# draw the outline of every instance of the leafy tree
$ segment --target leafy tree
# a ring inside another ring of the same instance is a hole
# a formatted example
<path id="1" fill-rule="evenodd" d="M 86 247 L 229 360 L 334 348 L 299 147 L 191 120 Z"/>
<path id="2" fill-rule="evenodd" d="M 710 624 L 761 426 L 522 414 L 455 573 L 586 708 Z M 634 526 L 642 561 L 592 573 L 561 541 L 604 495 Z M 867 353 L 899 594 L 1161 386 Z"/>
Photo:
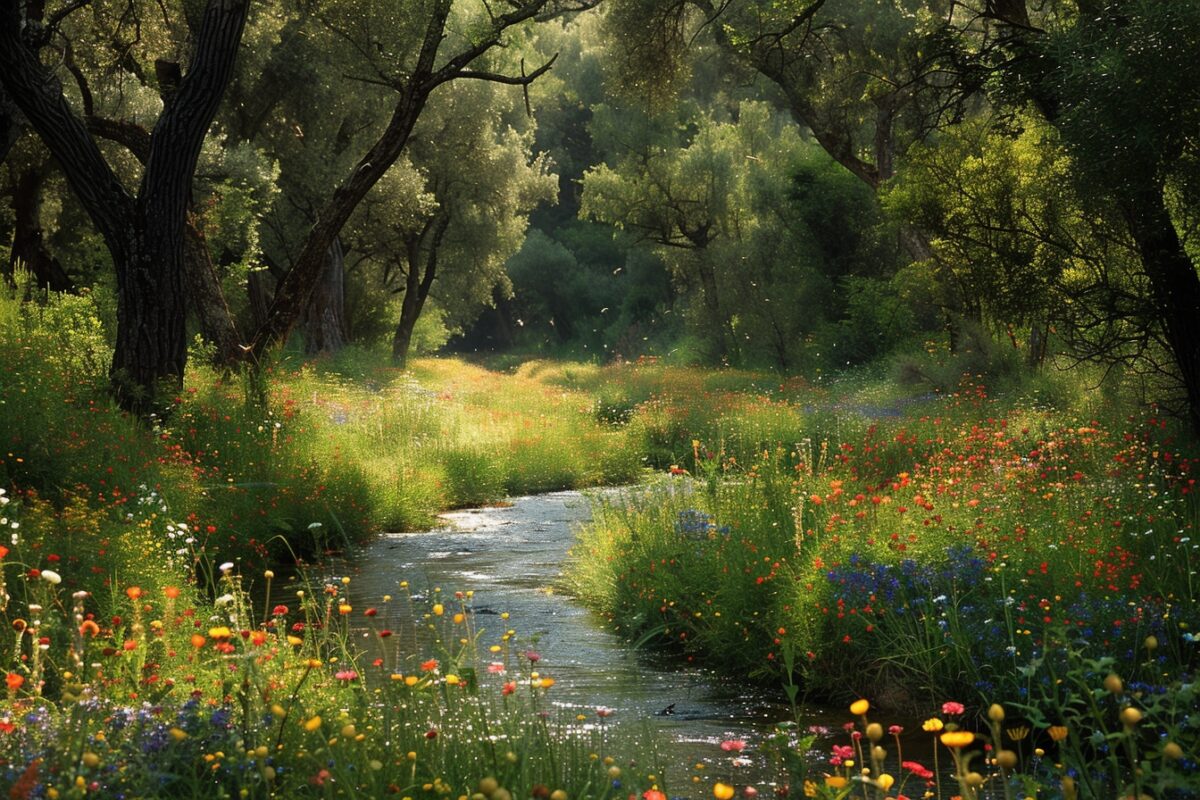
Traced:
<path id="1" fill-rule="evenodd" d="M 968 71 L 994 73 L 992 97 L 998 104 L 1032 103 L 1058 134 L 1073 163 L 1072 177 L 1083 197 L 1118 210 L 1135 247 L 1154 307 L 1154 322 L 1160 325 L 1183 385 L 1193 426 L 1200 431 L 1200 278 L 1173 219 L 1169 188 L 1188 183 L 1188 166 L 1194 164 L 1198 145 L 1194 132 L 1200 127 L 1200 84 L 1195 79 L 1193 56 L 1200 48 L 1200 7 L 1193 3 L 1162 3 L 1133 0 L 1052 5 L 1034 14 L 1022 0 L 996 0 L 973 5 L 962 3 L 950 25 L 959 40 L 953 63 L 968 65 Z"/>
<path id="2" fill-rule="evenodd" d="M 514 94 L 495 84 L 478 82 L 448 87 L 431 102 L 408 150 L 410 176 L 397 180 L 418 186 L 418 191 L 382 191 L 364 204 L 349 239 L 363 255 L 380 264 L 385 287 L 402 298 L 392 341 L 392 358 L 399 366 L 405 364 L 415 326 L 427 301 L 436 296 L 446 324 L 455 329 L 472 321 L 481 308 L 491 303 L 494 291 L 510 292 L 504 263 L 522 244 L 529 212 L 539 203 L 553 201 L 558 183 L 543 156 L 531 156 L 532 130 L 518 131 L 511 123 L 523 124 Z"/>

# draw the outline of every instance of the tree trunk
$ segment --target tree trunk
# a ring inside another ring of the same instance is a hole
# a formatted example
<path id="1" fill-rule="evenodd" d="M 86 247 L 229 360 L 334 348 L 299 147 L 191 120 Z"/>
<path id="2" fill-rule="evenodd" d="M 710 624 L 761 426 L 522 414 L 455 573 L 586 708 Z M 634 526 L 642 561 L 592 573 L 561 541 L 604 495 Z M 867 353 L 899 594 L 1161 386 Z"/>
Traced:
<path id="1" fill-rule="evenodd" d="M 203 338 L 215 347 L 214 365 L 229 368 L 238 362 L 241 354 L 241 339 L 229 309 L 220 284 L 203 231 L 198 226 L 194 215 L 189 213 L 186 228 L 184 246 L 184 267 L 190 305 L 199 322 Z"/>
<path id="2" fill-rule="evenodd" d="M 324 268 L 311 292 L 301 320 L 301 327 L 305 343 L 305 352 L 309 355 L 336 353 L 346 345 L 346 336 L 344 298 L 344 252 L 339 238 L 335 237 L 326 253 Z"/>
<path id="3" fill-rule="evenodd" d="M 393 364 L 403 369 L 407 364 L 407 359 L 416 322 L 430 293 L 437 274 L 439 248 L 450 221 L 448 214 L 429 219 L 421 234 L 408 241 L 406 284 L 402 302 L 401 315 L 393 338 L 392 355 Z"/>
<path id="4" fill-rule="evenodd" d="M 720 306 L 715 271 L 706 261 L 704 253 L 696 253 L 702 296 L 706 315 L 709 319 L 709 324 L 716 333 L 713 342 L 717 349 L 715 357 L 723 363 L 727 363 L 734 345 L 733 334 L 729 320 L 723 314 Z"/>
<path id="5" fill-rule="evenodd" d="M 1142 261 L 1169 345 L 1175 358 L 1186 393 L 1193 430 L 1200 434 L 1200 278 L 1194 265 L 1184 249 L 1164 202 L 1163 187 L 1157 181 L 1151 181 L 1124 203 L 1130 229 Z"/>
<path id="6" fill-rule="evenodd" d="M 12 205 L 14 217 L 14 232 L 9 263 L 9 273 L 14 274 L 21 265 L 33 275 L 39 288 L 62 292 L 71 292 L 75 290 L 75 286 L 61 264 L 45 246 L 43 230 L 40 223 L 41 191 L 46 175 L 46 163 L 33 165 L 20 171 L 15 180 L 12 195 Z"/>

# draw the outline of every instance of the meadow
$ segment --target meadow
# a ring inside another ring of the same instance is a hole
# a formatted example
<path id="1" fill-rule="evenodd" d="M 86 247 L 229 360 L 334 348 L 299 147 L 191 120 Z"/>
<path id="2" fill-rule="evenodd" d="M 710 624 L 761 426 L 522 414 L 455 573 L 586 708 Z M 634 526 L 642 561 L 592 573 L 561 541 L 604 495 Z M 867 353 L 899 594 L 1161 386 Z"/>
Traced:
<path id="1" fill-rule="evenodd" d="M 1129 416 L 1072 385 L 1040 379 L 993 389 L 972 375 L 951 386 L 900 386 L 886 369 L 821 381 L 642 361 L 604 365 L 530 361 L 504 373 L 454 359 L 421 359 L 401 373 L 367 350 L 309 363 L 284 353 L 257 382 L 194 366 L 172 414 L 147 428 L 115 410 L 105 394 L 108 339 L 103 305 L 88 295 L 34 304 L 0 301 L 0 499 L 5 530 L 0 605 L 9 636 L 0 639 L 7 691 L 0 710 L 0 782 L 12 797 L 449 797 L 476 800 L 757 796 L 734 766 L 743 752 L 774 763 L 780 797 L 1184 797 L 1197 791 L 1196 566 L 1194 458 L 1167 418 L 1146 411 Z M 396 593 L 355 608 L 345 598 L 347 579 L 319 581 L 296 595 L 269 594 L 276 564 L 316 563 L 379 532 L 422 529 L 443 509 L 502 501 L 506 495 L 603 485 L 631 485 L 623 494 L 595 499 L 595 523 L 580 533 L 566 586 L 630 639 L 778 689 L 796 705 L 806 698 L 849 705 L 845 735 L 784 725 L 764 742 L 721 742 L 719 767 L 668 787 L 637 724 L 617 724 L 604 708 L 572 713 L 554 707 L 553 665 L 539 664 L 519 631 L 486 642 L 474 631 L 468 586 L 417 599 L 398 575 Z M 939 763 L 905 759 L 895 715 L 921 719 Z M 422 637 L 375 624 L 382 603 L 412 604 Z M 936 349 L 921 356 L 926 374 L 956 373 L 958 362 Z M 367 658 L 352 640 L 366 633 L 386 656 Z"/>

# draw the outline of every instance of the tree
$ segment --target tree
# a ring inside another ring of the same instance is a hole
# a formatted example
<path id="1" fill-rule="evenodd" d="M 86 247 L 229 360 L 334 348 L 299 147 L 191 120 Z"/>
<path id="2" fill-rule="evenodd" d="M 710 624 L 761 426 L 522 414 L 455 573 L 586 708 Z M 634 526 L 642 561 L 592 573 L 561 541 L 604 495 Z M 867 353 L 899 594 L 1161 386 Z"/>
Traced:
<path id="1" fill-rule="evenodd" d="M 544 156 L 532 156 L 532 131 L 517 111 L 517 97 L 497 84 L 474 82 L 449 86 L 432 99 L 416 131 L 405 160 L 384 179 L 397 185 L 367 197 L 348 234 L 359 255 L 379 264 L 385 287 L 402 298 L 392 340 L 392 360 L 401 367 L 406 363 L 415 325 L 428 301 L 435 296 L 449 326 L 456 329 L 474 320 L 480 309 L 492 302 L 494 291 L 510 292 L 504 264 L 523 242 L 529 212 L 539 203 L 554 201 L 557 183 Z M 528 129 L 519 131 L 513 124 L 522 124 Z"/>
<path id="2" fill-rule="evenodd" d="M 264 320 L 252 340 L 248 351 L 258 360 L 269 347 L 284 340 L 301 313 L 324 266 L 329 249 L 367 193 L 399 159 L 432 92 L 444 84 L 461 79 L 475 79 L 525 87 L 551 68 L 553 59 L 534 70 L 514 76 L 477 67 L 487 54 L 502 44 L 509 29 L 535 18 L 550 7 L 550 0 L 530 0 L 511 4 L 508 12 L 498 15 L 485 7 L 468 14 L 469 24 L 457 35 L 448 26 L 453 8 L 452 0 L 431 0 L 423 16 L 424 22 L 415 51 L 393 50 L 386 38 L 389 26 L 371 15 L 392 13 L 373 4 L 366 4 L 350 17 L 357 27 L 343 37 L 357 48 L 374 72 L 370 79 L 391 91 L 395 101 L 387 126 L 314 214 L 315 220 L 293 264 L 279 283 Z M 447 40 L 452 42 L 449 55 L 442 50 Z"/>
<path id="3" fill-rule="evenodd" d="M 1194 131 L 1200 128 L 1200 82 L 1195 80 L 1194 53 L 1200 51 L 1200 8 L 1194 3 L 1160 3 L 1149 0 L 1079 1 L 1079 13 L 1055 7 L 1036 16 L 1022 0 L 988 0 L 973 9 L 964 3 L 950 23 L 959 42 L 955 61 L 995 75 L 992 97 L 998 104 L 1032 103 L 1058 133 L 1074 164 L 1073 177 L 1083 195 L 1101 199 L 1119 212 L 1135 246 L 1164 337 L 1173 356 L 1187 400 L 1188 413 L 1194 428 L 1200 433 L 1200 277 L 1178 231 L 1169 200 L 1170 188 L 1189 180 L 1183 173 L 1195 160 L 1198 146 Z"/>
<path id="4" fill-rule="evenodd" d="M 183 234 L 193 172 L 205 137 L 230 78 L 249 7 L 245 0 L 211 0 L 195 22 L 192 54 L 187 72 L 176 81 L 178 65 L 162 60 L 160 83 L 172 87 L 149 137 L 144 171 L 136 194 L 123 183 L 101 151 L 83 119 L 69 106 L 58 79 L 40 62 L 39 53 L 58 35 L 61 24 L 84 3 L 67 4 L 47 19 L 41 4 L 6 0 L 0 7 L 0 84 L 54 156 L 75 193 L 106 242 L 116 271 L 118 307 L 117 339 L 111 372 L 114 393 L 122 406 L 141 415 L 164 411 L 181 385 L 186 358 Z"/>

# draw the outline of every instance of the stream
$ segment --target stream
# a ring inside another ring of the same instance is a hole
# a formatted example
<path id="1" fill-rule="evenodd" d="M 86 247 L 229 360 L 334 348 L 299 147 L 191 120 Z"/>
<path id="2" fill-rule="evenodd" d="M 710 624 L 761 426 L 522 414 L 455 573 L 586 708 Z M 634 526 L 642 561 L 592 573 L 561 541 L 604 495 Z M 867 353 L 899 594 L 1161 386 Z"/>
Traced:
<path id="1" fill-rule="evenodd" d="M 780 691 L 776 694 L 639 650 L 606 629 L 602 619 L 556 588 L 574 539 L 574 529 L 590 519 L 590 503 L 580 492 L 567 491 L 512 499 L 510 505 L 443 513 L 447 527 L 426 533 L 383 534 L 356 554 L 349 565 L 351 596 L 369 604 L 386 594 L 399 595 L 399 581 L 408 580 L 411 593 L 425 596 L 437 586 L 451 608 L 454 591 L 473 590 L 474 624 L 484 642 L 495 642 L 508 628 L 516 629 L 522 651 L 535 638 L 540 670 L 557 681 L 549 696 L 564 712 L 594 715 L 597 707 L 612 708 L 611 724 L 650 724 L 661 744 L 660 758 L 670 786 L 684 786 L 701 762 L 712 776 L 724 775 L 743 783 L 771 781 L 755 745 L 779 721 L 791 717 Z M 807 708 L 799 724 L 838 727 L 846 718 L 844 711 L 830 712 Z M 403 615 L 406 604 L 394 602 L 379 607 L 379 625 L 398 629 L 410 623 Z M 741 754 L 722 751 L 721 741 L 745 740 L 747 749 Z M 510 618 L 503 621 L 498 612 L 509 612 Z"/>

